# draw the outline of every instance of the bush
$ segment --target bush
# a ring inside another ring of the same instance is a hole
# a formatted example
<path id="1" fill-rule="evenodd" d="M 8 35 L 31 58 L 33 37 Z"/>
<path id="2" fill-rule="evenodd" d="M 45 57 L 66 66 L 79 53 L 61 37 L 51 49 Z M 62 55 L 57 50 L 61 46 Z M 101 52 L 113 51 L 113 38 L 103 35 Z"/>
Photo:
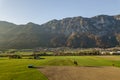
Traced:
<path id="1" fill-rule="evenodd" d="M 12 59 L 20 59 L 23 58 L 19 55 L 9 55 L 9 58 Z"/>
<path id="2" fill-rule="evenodd" d="M 28 68 L 34 68 L 34 66 L 30 64 L 29 66 L 28 64 Z"/>

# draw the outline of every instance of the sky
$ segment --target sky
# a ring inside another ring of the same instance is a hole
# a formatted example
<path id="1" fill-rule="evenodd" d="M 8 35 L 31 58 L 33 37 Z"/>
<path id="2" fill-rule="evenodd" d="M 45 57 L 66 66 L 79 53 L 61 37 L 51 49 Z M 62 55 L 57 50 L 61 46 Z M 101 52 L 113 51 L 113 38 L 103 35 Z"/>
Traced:
<path id="1" fill-rule="evenodd" d="M 94 16 L 103 14 L 108 15 L 116 15 L 120 14 L 120 0 L 0 0 L 0 20 L 2 21 L 6 21 L 11 22 L 17 24 L 25 24 L 29 22 L 33 22 L 38 24 L 42 24 L 53 19 L 58 19 L 58 20 L 63 18 L 70 17 L 82 16 L 85 17 L 92 17 Z"/>

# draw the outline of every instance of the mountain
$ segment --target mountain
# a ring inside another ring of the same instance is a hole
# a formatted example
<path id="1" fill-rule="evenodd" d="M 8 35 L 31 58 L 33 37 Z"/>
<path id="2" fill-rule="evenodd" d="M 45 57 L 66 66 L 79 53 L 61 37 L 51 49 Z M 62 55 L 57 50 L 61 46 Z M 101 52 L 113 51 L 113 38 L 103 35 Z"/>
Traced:
<path id="1" fill-rule="evenodd" d="M 3 21 L 0 21 L 0 48 L 19 48 L 19 49 L 23 48 L 27 48 L 46 47 L 64 47 L 83 48 L 88 48 L 97 47 L 106 48 L 110 47 L 119 46 L 120 42 L 120 15 L 111 16 L 107 15 L 100 15 L 89 18 L 81 17 L 82 16 L 66 18 L 59 20 L 57 20 L 55 19 L 41 25 L 40 25 L 30 22 L 26 24 L 22 25 L 18 25 L 11 23 Z"/>

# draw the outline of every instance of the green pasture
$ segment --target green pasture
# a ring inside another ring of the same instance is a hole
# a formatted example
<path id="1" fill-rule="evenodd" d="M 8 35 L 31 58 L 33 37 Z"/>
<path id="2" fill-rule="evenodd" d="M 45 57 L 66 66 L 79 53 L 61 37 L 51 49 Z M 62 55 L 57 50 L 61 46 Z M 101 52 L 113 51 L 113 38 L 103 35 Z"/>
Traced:
<path id="1" fill-rule="evenodd" d="M 30 63 L 31 64 L 37 67 L 44 66 L 75 66 L 73 62 L 74 60 L 78 62 L 78 66 L 113 66 L 114 63 L 114 66 L 119 67 L 120 67 L 120 56 L 112 56 L 108 57 L 102 56 L 42 56 L 41 59 L 37 60 L 24 58 L 22 59 L 11 59 L 4 57 L 0 57 L 0 80 L 48 80 L 47 77 L 35 68 L 31 69 L 27 67 Z"/>

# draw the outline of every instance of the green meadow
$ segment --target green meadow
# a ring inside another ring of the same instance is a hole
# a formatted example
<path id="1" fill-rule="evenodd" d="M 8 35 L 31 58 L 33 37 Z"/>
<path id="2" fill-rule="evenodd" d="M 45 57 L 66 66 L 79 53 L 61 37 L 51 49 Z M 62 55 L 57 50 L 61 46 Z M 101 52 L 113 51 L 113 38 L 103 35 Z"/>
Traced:
<path id="1" fill-rule="evenodd" d="M 0 57 L 0 80 L 48 80 L 47 77 L 38 70 L 35 68 L 28 68 L 28 65 L 31 64 L 35 66 L 35 67 L 46 66 L 75 66 L 73 62 L 74 60 L 77 61 L 79 67 L 80 66 L 113 66 L 113 63 L 115 67 L 120 67 L 120 56 L 42 56 L 41 59 L 37 60 L 25 58 L 19 59 L 10 59 L 6 57 Z"/>

